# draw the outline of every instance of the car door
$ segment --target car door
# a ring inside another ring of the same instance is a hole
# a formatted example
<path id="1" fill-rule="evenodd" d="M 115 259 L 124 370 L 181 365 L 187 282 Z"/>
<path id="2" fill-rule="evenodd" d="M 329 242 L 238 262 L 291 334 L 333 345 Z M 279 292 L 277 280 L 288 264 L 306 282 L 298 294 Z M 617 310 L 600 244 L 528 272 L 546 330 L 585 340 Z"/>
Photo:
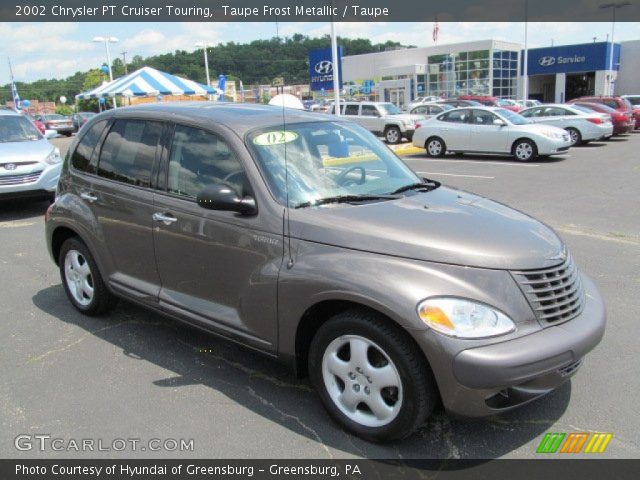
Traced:
<path id="1" fill-rule="evenodd" d="M 440 136 L 444 141 L 448 150 L 453 151 L 458 150 L 462 151 L 469 150 L 470 138 L 469 120 L 471 115 L 471 109 L 455 109 L 437 117 L 434 131 L 434 135 Z"/>
<path id="2" fill-rule="evenodd" d="M 174 130 L 171 143 L 164 150 L 158 190 L 155 195 L 154 222 L 154 246 L 156 262 L 162 285 L 159 297 L 161 307 L 198 325 L 246 344 L 268 351 L 274 351 L 276 347 L 277 319 L 277 278 L 283 255 L 282 230 L 275 234 L 263 228 L 261 213 L 253 216 L 243 216 L 233 212 L 204 209 L 196 203 L 197 194 L 206 186 L 215 183 L 228 185 L 242 195 L 250 194 L 252 189 L 245 173 L 238 147 L 232 148 L 224 138 L 234 134 L 223 130 L 205 130 L 194 125 L 177 124 Z"/>
<path id="3" fill-rule="evenodd" d="M 475 151 L 493 153 L 501 153 L 509 150 L 506 131 L 507 125 L 497 125 L 493 122 L 501 119 L 491 111 L 478 109 L 473 109 L 469 127 L 470 131 L 470 138 L 469 149 Z"/>
<path id="4" fill-rule="evenodd" d="M 78 183 L 78 195 L 91 211 L 96 222 L 94 234 L 102 245 L 107 257 L 107 271 L 103 273 L 112 288 L 139 301 L 156 303 L 160 283 L 154 255 L 151 216 L 153 212 L 153 192 L 150 187 L 160 138 L 163 126 L 161 122 L 138 119 L 116 119 L 111 125 L 99 151 L 96 173 Z"/>
<path id="5" fill-rule="evenodd" d="M 381 115 L 375 105 L 367 104 L 362 104 L 360 112 L 360 119 L 359 123 L 365 128 L 373 132 L 382 132 L 384 129 L 383 123 L 384 123 L 381 119 Z"/>

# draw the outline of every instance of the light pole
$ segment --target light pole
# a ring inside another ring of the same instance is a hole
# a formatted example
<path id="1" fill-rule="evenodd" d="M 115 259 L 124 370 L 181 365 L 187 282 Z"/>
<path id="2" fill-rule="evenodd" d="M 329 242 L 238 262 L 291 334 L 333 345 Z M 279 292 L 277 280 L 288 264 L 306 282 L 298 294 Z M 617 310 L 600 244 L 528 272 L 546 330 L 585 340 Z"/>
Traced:
<path id="1" fill-rule="evenodd" d="M 334 108 L 335 115 L 340 116 L 340 95 L 339 72 L 339 66 L 338 53 L 336 31 L 335 26 L 335 22 L 331 21 L 331 41 L 333 78 L 334 100 L 335 107 Z"/>
<path id="2" fill-rule="evenodd" d="M 525 0 L 525 34 L 524 47 L 523 70 L 523 100 L 528 100 L 528 0 Z"/>
<path id="3" fill-rule="evenodd" d="M 203 48 L 204 54 L 205 69 L 207 85 L 208 88 L 211 88 L 210 76 L 209 72 L 208 59 L 208 55 L 207 50 L 208 46 L 209 46 L 207 42 L 199 42 L 195 44 L 195 47 L 199 48 Z M 211 96 L 209 94 L 209 100 L 211 100 Z"/>
<path id="4" fill-rule="evenodd" d="M 632 5 L 630 1 L 621 1 L 615 2 L 598 5 L 600 9 L 605 9 L 612 8 L 612 20 L 611 41 L 609 71 L 608 94 L 613 96 L 614 92 L 613 70 L 614 64 L 614 37 L 616 14 L 616 10 L 623 7 Z"/>
<path id="5" fill-rule="evenodd" d="M 118 41 L 117 37 L 105 36 L 95 36 L 92 41 L 98 43 L 104 43 L 106 51 L 108 69 L 110 82 L 114 81 L 113 80 L 113 76 L 112 71 L 111 58 L 109 46 L 109 43 L 117 43 Z M 116 109 L 116 99 L 114 95 L 113 100 L 113 105 Z"/>

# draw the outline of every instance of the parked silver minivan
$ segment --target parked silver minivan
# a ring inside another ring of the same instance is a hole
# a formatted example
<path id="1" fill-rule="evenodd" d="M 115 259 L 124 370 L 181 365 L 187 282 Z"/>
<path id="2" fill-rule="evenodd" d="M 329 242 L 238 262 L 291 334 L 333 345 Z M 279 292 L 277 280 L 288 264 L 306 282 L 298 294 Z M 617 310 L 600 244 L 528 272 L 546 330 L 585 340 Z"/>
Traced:
<path id="1" fill-rule="evenodd" d="M 558 387 L 576 373 L 586 354 L 598 344 L 604 332 L 605 312 L 602 299 L 591 280 L 580 273 L 565 245 L 548 226 L 505 205 L 419 177 L 365 128 L 336 117 L 250 104 L 216 105 L 205 103 L 148 104 L 106 112 L 90 120 L 71 145 L 63 166 L 56 200 L 46 214 L 46 238 L 52 258 L 59 266 L 63 286 L 71 303 L 88 316 L 105 313 L 119 297 L 257 350 L 291 365 L 300 375 L 308 374 L 330 416 L 346 429 L 371 441 L 404 438 L 425 422 L 438 401 L 451 413 L 473 417 L 495 414 L 526 404 Z"/>

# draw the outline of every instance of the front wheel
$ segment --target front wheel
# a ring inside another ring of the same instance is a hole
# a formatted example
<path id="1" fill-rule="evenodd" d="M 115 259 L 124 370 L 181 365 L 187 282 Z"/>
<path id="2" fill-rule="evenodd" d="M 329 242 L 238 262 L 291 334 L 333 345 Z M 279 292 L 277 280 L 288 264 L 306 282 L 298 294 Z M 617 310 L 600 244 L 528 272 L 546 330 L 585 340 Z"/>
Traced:
<path id="1" fill-rule="evenodd" d="M 311 380 L 330 416 L 343 427 L 365 439 L 378 442 L 394 440 L 406 437 L 422 425 L 433 410 L 437 397 L 437 392 L 431 372 L 422 353 L 402 330 L 381 317 L 365 311 L 351 310 L 337 315 L 320 327 L 312 342 L 309 354 L 309 369 Z"/>
<path id="2" fill-rule="evenodd" d="M 566 129 L 566 130 L 569 134 L 571 143 L 571 146 L 579 145 L 582 141 L 581 133 L 576 129 L 571 127 Z"/>
<path id="3" fill-rule="evenodd" d="M 537 149 L 535 144 L 531 140 L 523 139 L 516 142 L 513 147 L 513 154 L 516 159 L 523 162 L 526 162 L 531 160 L 537 156 Z"/>
<path id="4" fill-rule="evenodd" d="M 385 130 L 385 140 L 390 144 L 395 144 L 399 143 L 402 137 L 399 127 L 391 126 Z"/>

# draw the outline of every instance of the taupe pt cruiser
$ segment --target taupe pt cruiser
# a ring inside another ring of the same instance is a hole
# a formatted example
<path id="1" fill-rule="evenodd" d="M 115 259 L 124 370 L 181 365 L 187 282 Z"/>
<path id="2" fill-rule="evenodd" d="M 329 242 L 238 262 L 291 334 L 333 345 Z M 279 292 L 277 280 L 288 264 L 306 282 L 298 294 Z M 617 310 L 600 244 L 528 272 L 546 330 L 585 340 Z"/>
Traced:
<path id="1" fill-rule="evenodd" d="M 290 363 L 300 375 L 308 374 L 330 416 L 348 430 L 373 442 L 408 436 L 425 421 L 439 401 L 451 413 L 474 417 L 498 413 L 523 405 L 557 388 L 577 371 L 585 355 L 601 341 L 605 322 L 604 304 L 594 284 L 578 270 L 561 239 L 545 224 L 504 205 L 418 177 L 394 153 L 361 126 L 333 117 L 256 105 L 214 105 L 206 103 L 158 104 L 109 111 L 90 120 L 72 144 L 64 162 L 55 202 L 46 214 L 46 236 L 50 252 L 59 269 L 70 302 L 87 316 L 105 313 L 118 296 Z"/>

